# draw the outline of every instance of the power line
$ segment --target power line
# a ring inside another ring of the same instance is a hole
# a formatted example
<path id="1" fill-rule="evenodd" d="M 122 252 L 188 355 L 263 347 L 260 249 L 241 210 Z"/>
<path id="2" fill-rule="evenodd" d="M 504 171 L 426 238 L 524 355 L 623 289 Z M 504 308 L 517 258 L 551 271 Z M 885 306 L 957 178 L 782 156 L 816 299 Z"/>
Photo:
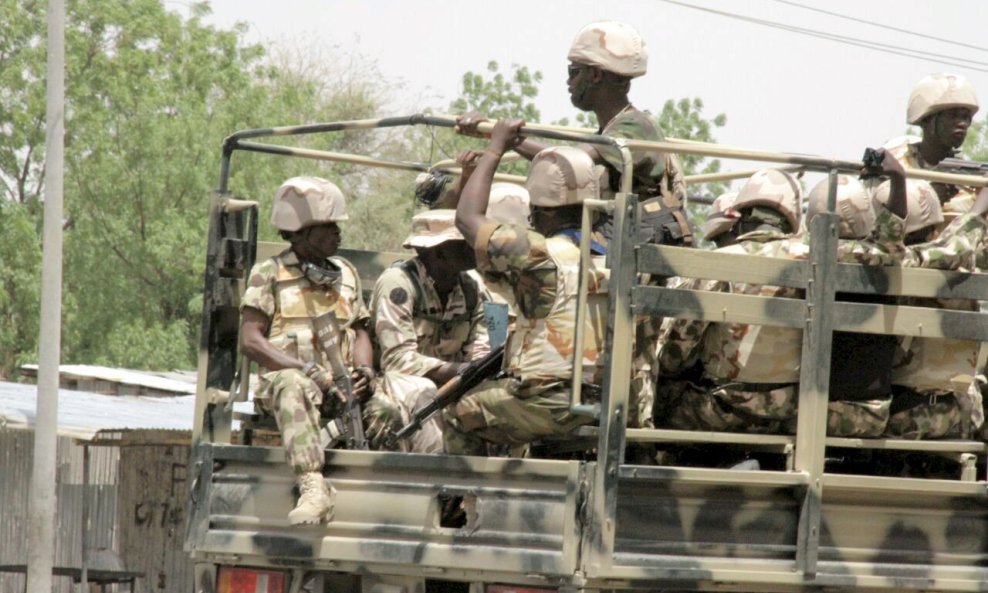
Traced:
<path id="1" fill-rule="evenodd" d="M 959 42 L 951 39 L 942 38 L 918 32 L 891 26 L 822 9 L 787 0 L 773 0 L 773 1 L 807 10 L 832 16 L 843 19 L 914 36 L 984 52 L 988 52 L 988 48 L 981 46 Z"/>
<path id="2" fill-rule="evenodd" d="M 935 53 L 887 44 L 799 27 L 777 22 L 699 6 L 673 0 L 660 0 L 667 3 L 696 10 L 781 30 L 864 48 L 885 53 L 918 59 L 936 63 L 964 68 L 971 70 L 988 73 L 988 68 L 980 68 L 970 64 L 988 66 L 988 62 L 984 62 L 961 57 Z M 964 64 L 959 62 L 969 62 Z"/>

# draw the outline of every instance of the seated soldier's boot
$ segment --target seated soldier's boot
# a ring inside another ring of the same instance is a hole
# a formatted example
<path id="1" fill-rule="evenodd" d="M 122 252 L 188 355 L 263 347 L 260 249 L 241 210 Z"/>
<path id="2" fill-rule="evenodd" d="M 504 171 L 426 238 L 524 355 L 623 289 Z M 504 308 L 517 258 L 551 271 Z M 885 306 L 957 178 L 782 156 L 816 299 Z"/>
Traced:
<path id="1" fill-rule="evenodd" d="M 335 493 L 335 489 L 328 485 L 321 472 L 307 472 L 297 476 L 300 492 L 300 496 L 296 506 L 288 515 L 289 520 L 292 525 L 309 524 L 318 524 L 324 521 L 332 521 Z"/>

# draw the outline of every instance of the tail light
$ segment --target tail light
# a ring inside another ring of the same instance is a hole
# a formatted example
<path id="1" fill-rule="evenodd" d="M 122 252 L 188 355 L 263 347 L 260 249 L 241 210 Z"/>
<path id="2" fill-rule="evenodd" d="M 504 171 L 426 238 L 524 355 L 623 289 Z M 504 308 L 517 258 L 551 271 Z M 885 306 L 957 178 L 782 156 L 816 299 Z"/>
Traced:
<path id="1" fill-rule="evenodd" d="M 286 588 L 287 576 L 285 572 L 226 566 L 222 566 L 219 568 L 217 593 L 286 593 Z"/>

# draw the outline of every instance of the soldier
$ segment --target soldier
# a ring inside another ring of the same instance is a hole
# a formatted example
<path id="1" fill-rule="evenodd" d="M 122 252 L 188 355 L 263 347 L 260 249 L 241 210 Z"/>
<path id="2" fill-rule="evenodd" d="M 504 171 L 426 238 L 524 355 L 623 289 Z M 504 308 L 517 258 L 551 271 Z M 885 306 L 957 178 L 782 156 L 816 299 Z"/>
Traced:
<path id="1" fill-rule="evenodd" d="M 444 435 L 448 454 L 484 454 L 488 443 L 512 446 L 525 444 L 544 436 L 563 434 L 590 420 L 570 413 L 569 400 L 573 380 L 599 382 L 600 372 L 595 366 L 603 345 L 603 320 L 592 306 L 587 316 L 587 341 L 580 353 L 573 352 L 579 273 L 579 248 L 566 231 L 580 226 L 583 200 L 598 197 L 602 168 L 594 166 L 588 154 L 574 147 L 549 148 L 535 157 L 526 185 L 530 194 L 532 229 L 498 223 L 486 216 L 492 177 L 503 154 L 519 141 L 520 120 L 497 121 L 488 146 L 464 188 L 457 209 L 456 224 L 475 251 L 479 271 L 504 273 L 512 279 L 519 318 L 505 351 L 504 376 L 478 385 L 444 413 L 447 425 Z M 599 293 L 607 282 L 603 271 L 592 265 L 588 271 L 590 293 Z M 584 356 L 584 377 L 574 377 L 574 355 Z"/>
<path id="2" fill-rule="evenodd" d="M 945 158 L 956 156 L 965 139 L 973 119 L 979 108 L 977 97 L 972 85 L 965 77 L 947 73 L 927 75 L 917 83 L 910 95 L 907 110 L 907 123 L 922 127 L 922 139 L 916 143 L 915 137 L 906 136 L 886 143 L 885 148 L 906 167 L 921 169 L 933 169 Z M 936 183 L 931 185 L 936 189 L 945 212 L 962 214 L 970 209 L 978 189 Z"/>
<path id="3" fill-rule="evenodd" d="M 380 350 L 380 365 L 383 372 L 382 392 L 399 406 L 406 422 L 414 410 L 425 405 L 435 397 L 437 386 L 442 386 L 471 361 L 481 358 L 491 351 L 487 329 L 484 323 L 483 285 L 466 272 L 475 266 L 474 254 L 454 225 L 455 211 L 446 209 L 425 211 L 413 216 L 411 233 L 402 246 L 415 249 L 417 256 L 384 271 L 375 285 L 371 302 L 374 335 Z M 412 437 L 411 452 L 438 453 L 442 451 L 442 430 L 438 415 L 433 417 Z"/>
<path id="4" fill-rule="evenodd" d="M 568 85 L 571 101 L 579 110 L 593 112 L 600 125 L 598 133 L 617 138 L 652 141 L 660 141 L 664 138 L 649 114 L 634 107 L 628 97 L 632 79 L 644 75 L 647 69 L 647 52 L 645 43 L 637 31 L 629 25 L 614 21 L 601 21 L 588 24 L 577 33 L 569 49 Z M 679 161 L 674 155 L 632 150 L 633 168 L 632 190 L 640 199 L 642 240 L 659 244 L 688 245 L 692 243 L 692 234 L 683 206 L 685 199 L 685 181 Z M 608 181 L 601 193 L 605 199 L 619 189 L 623 163 L 620 151 L 611 145 L 586 144 L 581 146 L 597 163 L 607 166 Z M 487 118 L 473 111 L 461 117 L 456 128 L 461 134 L 476 135 L 476 124 Z M 522 141 L 514 150 L 530 160 L 548 145 L 529 138 Z M 609 223 L 603 229 L 603 238 L 610 236 Z"/>
<path id="5" fill-rule="evenodd" d="M 963 340 L 902 337 L 892 365 L 891 378 L 893 397 L 885 436 L 916 439 L 929 438 L 970 438 L 983 422 L 984 418 L 980 392 L 971 381 L 978 353 L 978 343 Z M 908 213 L 905 222 L 905 252 L 901 258 L 901 266 L 973 271 L 974 257 L 987 229 L 984 214 L 988 209 L 988 192 L 980 193 L 971 210 L 953 221 L 935 240 L 931 240 L 932 233 L 943 221 L 938 196 L 926 181 L 908 180 L 907 186 Z M 977 303 L 914 298 L 901 299 L 901 304 L 976 311 Z M 887 182 L 878 187 L 874 198 L 881 203 L 886 203 L 892 190 Z"/>
<path id="6" fill-rule="evenodd" d="M 372 346 L 366 327 L 368 318 L 356 269 L 347 260 L 334 255 L 341 243 L 339 222 L 347 220 L 345 199 L 338 187 L 323 178 L 305 176 L 288 179 L 277 191 L 270 221 L 290 244 L 282 253 L 253 267 L 241 306 L 243 353 L 260 366 L 260 383 L 255 396 L 256 405 L 264 413 L 275 416 L 288 462 L 295 472 L 301 496 L 288 518 L 291 524 L 318 523 L 332 518 L 334 490 L 323 478 L 324 454 L 319 435 L 321 410 L 333 416 L 345 400 L 335 386 L 326 353 L 317 342 L 313 321 L 322 314 L 333 313 L 344 335 L 340 347 L 345 361 L 351 365 L 354 395 L 374 409 L 382 403 L 370 399 L 374 379 Z M 379 411 L 377 417 L 388 417 Z"/>
<path id="7" fill-rule="evenodd" d="M 801 340 L 801 331 L 792 328 L 701 322 L 676 319 L 665 321 L 659 344 L 659 392 L 662 396 L 659 422 L 671 428 L 772 433 L 786 431 L 795 414 Z M 806 251 L 802 240 L 789 238 L 799 227 L 802 191 L 797 181 L 789 174 L 775 169 L 757 171 L 739 191 L 733 207 L 739 213 L 735 229 L 737 244 L 721 248 L 719 252 L 785 257 Z M 691 280 L 688 284 L 695 289 L 792 298 L 802 296 L 798 289 L 713 281 Z"/>

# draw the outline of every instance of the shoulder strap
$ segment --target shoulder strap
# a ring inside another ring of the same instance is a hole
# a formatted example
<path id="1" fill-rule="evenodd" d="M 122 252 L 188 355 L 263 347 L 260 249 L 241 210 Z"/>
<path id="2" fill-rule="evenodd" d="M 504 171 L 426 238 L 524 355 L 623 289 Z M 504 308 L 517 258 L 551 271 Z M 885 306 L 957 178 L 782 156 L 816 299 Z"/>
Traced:
<path id="1" fill-rule="evenodd" d="M 471 318 L 475 310 L 479 300 L 479 287 L 476 279 L 466 272 L 460 272 L 459 276 L 460 284 L 464 294 L 466 307 L 466 317 Z"/>
<path id="2" fill-rule="evenodd" d="M 392 267 L 401 269 L 409 279 L 413 286 L 415 291 L 413 307 L 413 316 L 417 317 L 421 315 L 424 298 L 424 291 L 415 265 L 412 259 L 407 260 L 399 260 L 394 262 L 391 266 Z"/>

